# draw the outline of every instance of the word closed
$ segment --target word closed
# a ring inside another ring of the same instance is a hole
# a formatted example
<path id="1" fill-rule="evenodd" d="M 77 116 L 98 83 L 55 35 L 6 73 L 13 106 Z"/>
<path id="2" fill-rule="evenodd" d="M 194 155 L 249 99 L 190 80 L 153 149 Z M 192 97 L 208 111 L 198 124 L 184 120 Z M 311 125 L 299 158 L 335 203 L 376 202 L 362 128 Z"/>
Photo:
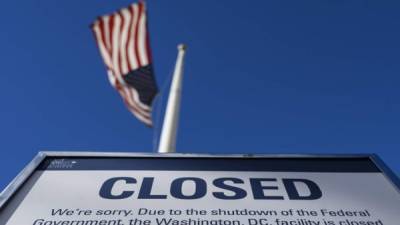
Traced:
<path id="1" fill-rule="evenodd" d="M 139 199 L 163 199 L 172 198 L 185 200 L 196 199 L 200 199 L 209 194 L 217 199 L 226 200 L 233 200 L 242 199 L 248 197 L 258 200 L 282 200 L 286 199 L 293 200 L 315 200 L 322 197 L 322 192 L 319 186 L 313 181 L 306 179 L 298 179 L 284 178 L 279 180 L 275 178 L 255 178 L 243 179 L 232 177 L 223 177 L 214 179 L 210 184 L 204 179 L 197 177 L 181 177 L 173 179 L 170 183 L 155 184 L 155 177 L 144 177 L 139 185 L 136 178 L 132 177 L 114 177 L 105 181 L 100 188 L 99 195 L 105 199 L 124 199 L 132 197 Z M 153 187 L 156 186 L 168 187 L 166 193 L 154 193 Z M 287 195 L 282 194 L 283 191 Z"/>

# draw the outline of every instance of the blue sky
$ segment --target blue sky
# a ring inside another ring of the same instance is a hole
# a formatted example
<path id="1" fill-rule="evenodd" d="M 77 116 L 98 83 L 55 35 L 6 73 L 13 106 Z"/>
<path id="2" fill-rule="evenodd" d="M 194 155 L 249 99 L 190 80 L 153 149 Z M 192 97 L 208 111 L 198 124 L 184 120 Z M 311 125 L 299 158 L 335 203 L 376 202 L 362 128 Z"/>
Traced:
<path id="1" fill-rule="evenodd" d="M 400 3 L 396 1 L 300 1 L 296 0 L 278 1 L 263 0 L 245 1 L 198 1 L 176 0 L 162 1 L 148 0 L 150 34 L 156 74 L 159 85 L 164 87 L 173 70 L 176 56 L 176 45 L 184 41 L 188 46 L 177 148 L 179 152 L 220 153 L 377 153 L 395 171 L 400 172 L 400 76 Z M 110 0 L 61 1 L 41 0 L 9 1 L 2 2 L 0 45 L 1 49 L 0 60 L 1 69 L 0 98 L 2 105 L 0 112 L 0 144 L 3 154 L 0 164 L 0 190 L 41 150 L 86 151 L 121 151 L 154 152 L 153 140 L 160 130 L 152 130 L 137 121 L 125 108 L 118 94 L 110 86 L 89 25 L 98 16 L 132 3 L 125 0 Z M 165 93 L 160 100 L 162 109 L 166 98 Z"/>

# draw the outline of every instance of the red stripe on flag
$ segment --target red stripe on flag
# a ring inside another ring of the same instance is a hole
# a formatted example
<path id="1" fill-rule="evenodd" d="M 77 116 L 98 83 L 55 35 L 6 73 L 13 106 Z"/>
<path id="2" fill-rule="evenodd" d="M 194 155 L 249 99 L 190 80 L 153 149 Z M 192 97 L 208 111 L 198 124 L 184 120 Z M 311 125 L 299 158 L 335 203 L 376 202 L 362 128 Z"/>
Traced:
<path id="1" fill-rule="evenodd" d="M 133 5 L 128 8 L 128 10 L 130 15 L 130 19 L 128 29 L 128 34 L 127 41 L 125 47 L 126 50 L 127 48 L 126 55 L 128 69 L 130 72 L 133 68 L 133 65 L 131 65 L 129 54 L 129 41 L 131 40 L 132 36 L 131 37 L 132 28 L 132 24 L 134 19 L 133 10 Z"/>
<path id="2" fill-rule="evenodd" d="M 108 27 L 110 44 L 110 57 L 112 61 L 113 58 L 113 36 L 114 20 L 114 15 L 111 15 L 109 18 Z M 114 64 L 113 67 L 114 75 L 116 75 L 115 72 Z M 113 62 L 111 63 L 113 64 Z"/>
<path id="3" fill-rule="evenodd" d="M 122 36 L 124 25 L 124 18 L 121 13 L 116 14 L 121 18 L 121 21 L 119 33 L 118 36 L 119 34 L 119 39 L 118 43 L 119 43 L 117 47 L 118 49 L 118 63 L 120 70 L 120 74 L 123 75 L 126 75 L 124 74 L 123 74 L 122 61 L 122 59 L 121 54 L 119 50 L 120 46 L 122 43 Z"/>
<path id="4" fill-rule="evenodd" d="M 108 50 L 109 55 L 111 55 L 110 49 L 107 43 L 106 42 L 107 39 L 106 38 L 105 25 L 104 18 L 100 18 L 99 21 L 99 27 L 101 35 L 103 42 L 104 47 L 105 45 L 107 52 Z"/>
<path id="5" fill-rule="evenodd" d="M 152 54 L 150 48 L 150 37 L 147 24 L 147 20 L 146 23 L 146 40 L 145 38 L 146 42 L 146 50 L 149 64 L 153 63 L 152 62 Z"/>

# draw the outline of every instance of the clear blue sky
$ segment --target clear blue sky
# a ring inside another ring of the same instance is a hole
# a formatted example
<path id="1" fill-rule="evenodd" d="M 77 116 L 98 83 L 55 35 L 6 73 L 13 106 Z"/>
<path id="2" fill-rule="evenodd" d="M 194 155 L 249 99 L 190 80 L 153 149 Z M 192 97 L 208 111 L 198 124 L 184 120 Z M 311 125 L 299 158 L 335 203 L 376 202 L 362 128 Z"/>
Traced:
<path id="1" fill-rule="evenodd" d="M 162 87 L 173 70 L 176 56 L 176 45 L 184 41 L 188 46 L 178 144 L 178 152 L 225 153 L 378 153 L 393 170 L 400 172 L 400 1 L 349 1 L 345 0 L 307 1 L 290 0 L 284 1 L 257 0 L 251 1 L 222 0 L 204 1 L 171 0 L 166 1 L 148 0 L 150 32 L 157 80 Z M 72 0 L 66 1 L 40 0 L 10 1 L 2 1 L 0 47 L 1 80 L 0 85 L 0 128 L 2 156 L 0 163 L 0 190 L 41 150 L 94 151 L 130 151 L 153 152 L 153 131 L 140 123 L 126 110 L 120 98 L 110 85 L 89 25 L 98 16 L 130 4 L 128 0 Z"/>

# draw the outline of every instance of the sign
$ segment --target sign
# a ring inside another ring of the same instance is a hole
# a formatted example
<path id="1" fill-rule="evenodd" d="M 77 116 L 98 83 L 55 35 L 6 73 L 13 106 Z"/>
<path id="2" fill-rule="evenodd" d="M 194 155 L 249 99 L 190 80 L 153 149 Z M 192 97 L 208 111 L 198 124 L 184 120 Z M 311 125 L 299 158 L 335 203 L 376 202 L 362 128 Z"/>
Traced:
<path id="1" fill-rule="evenodd" d="M 381 162 L 376 156 L 365 155 L 359 156 L 211 156 L 202 155 L 192 156 L 175 154 L 171 155 L 157 155 L 97 153 L 90 154 L 80 153 L 41 153 L 10 186 L 3 194 L 1 203 L 0 224 L 11 225 L 398 225 L 400 220 L 400 196 L 398 180 Z"/>

